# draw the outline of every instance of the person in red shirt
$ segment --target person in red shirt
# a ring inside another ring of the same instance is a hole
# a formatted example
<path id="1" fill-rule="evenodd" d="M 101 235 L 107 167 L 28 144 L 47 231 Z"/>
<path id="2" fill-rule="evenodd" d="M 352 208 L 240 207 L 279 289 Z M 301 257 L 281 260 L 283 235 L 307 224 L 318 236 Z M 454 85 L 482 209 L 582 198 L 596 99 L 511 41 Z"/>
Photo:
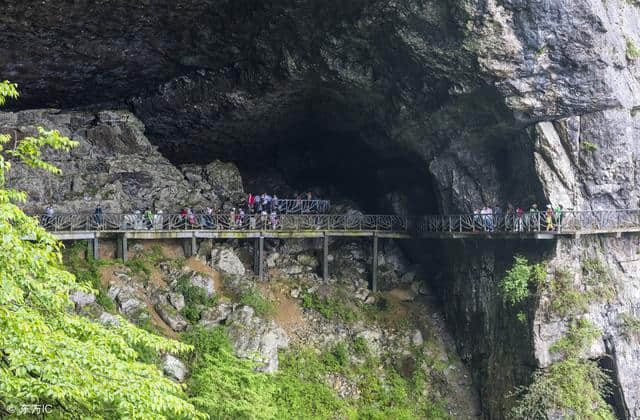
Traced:
<path id="1" fill-rule="evenodd" d="M 523 230 L 523 222 L 524 210 L 520 207 L 518 207 L 516 211 L 516 231 L 518 232 L 522 232 Z"/>

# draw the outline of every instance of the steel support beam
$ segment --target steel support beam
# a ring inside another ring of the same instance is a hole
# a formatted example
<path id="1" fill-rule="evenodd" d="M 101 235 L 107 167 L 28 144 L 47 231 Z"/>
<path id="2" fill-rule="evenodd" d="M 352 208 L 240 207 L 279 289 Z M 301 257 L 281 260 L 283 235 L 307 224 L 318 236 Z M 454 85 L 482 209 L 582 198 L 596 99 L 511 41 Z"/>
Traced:
<path id="1" fill-rule="evenodd" d="M 377 289 L 378 255 L 378 237 L 374 235 L 373 239 L 373 243 L 372 266 L 372 291 L 377 293 Z"/>
<path id="2" fill-rule="evenodd" d="M 323 239 L 323 279 L 325 283 L 328 282 L 329 277 L 328 262 L 328 247 L 329 237 L 325 235 Z"/>
<path id="3" fill-rule="evenodd" d="M 88 241 L 88 245 L 87 258 L 93 258 L 94 260 L 98 260 L 99 258 L 99 242 L 98 238 L 93 238 L 95 239 L 89 239 Z"/>
<path id="4" fill-rule="evenodd" d="M 125 233 L 117 236 L 117 258 L 122 259 L 124 263 L 128 260 L 128 253 L 127 234 Z"/>
<path id="5" fill-rule="evenodd" d="M 258 274 L 260 281 L 264 280 L 264 237 L 261 237 L 258 239 L 259 243 L 259 247 L 258 266 Z"/>

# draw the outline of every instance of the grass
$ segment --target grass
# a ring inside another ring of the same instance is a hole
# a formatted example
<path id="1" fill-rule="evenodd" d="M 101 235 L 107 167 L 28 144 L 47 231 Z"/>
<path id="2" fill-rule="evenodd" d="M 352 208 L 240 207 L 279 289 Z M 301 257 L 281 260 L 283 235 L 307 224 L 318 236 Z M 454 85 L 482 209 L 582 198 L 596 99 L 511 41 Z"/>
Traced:
<path id="1" fill-rule="evenodd" d="M 302 304 L 303 308 L 316 310 L 326 318 L 331 320 L 336 319 L 351 323 L 356 321 L 360 318 L 352 306 L 350 306 L 348 300 L 340 296 L 335 296 L 319 297 L 318 295 L 307 293 L 303 295 Z"/>

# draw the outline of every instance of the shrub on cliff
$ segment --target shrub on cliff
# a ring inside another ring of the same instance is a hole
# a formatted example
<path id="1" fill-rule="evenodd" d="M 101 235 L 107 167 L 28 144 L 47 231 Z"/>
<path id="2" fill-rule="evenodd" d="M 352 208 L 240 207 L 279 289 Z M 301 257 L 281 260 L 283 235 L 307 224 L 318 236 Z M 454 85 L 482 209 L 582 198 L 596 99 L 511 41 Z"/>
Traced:
<path id="1" fill-rule="evenodd" d="M 530 286 L 541 284 L 546 279 L 546 274 L 544 265 L 540 264 L 531 265 L 526 258 L 519 256 L 515 256 L 513 266 L 507 271 L 506 275 L 501 281 L 499 286 L 503 296 L 504 301 L 511 305 L 515 305 L 521 302 L 530 296 Z"/>
<path id="2" fill-rule="evenodd" d="M 26 200 L 24 193 L 4 188 L 5 175 L 11 168 L 10 160 L 19 160 L 32 167 L 59 174 L 59 169 L 41 159 L 41 148 L 68 151 L 76 144 L 56 132 L 41 129 L 37 137 L 28 137 L 6 148 L 11 139 L 6 135 L 0 135 L 0 303 L 0 417 L 9 414 L 27 415 L 46 410 L 53 418 L 196 418 L 205 416 L 184 399 L 182 387 L 165 378 L 155 366 L 138 362 L 135 348 L 178 353 L 190 350 L 189 346 L 153 335 L 139 329 L 120 318 L 120 326 L 107 327 L 74 314 L 69 296 L 72 290 L 91 291 L 90 285 L 78 283 L 73 275 L 62 268 L 61 244 L 37 224 L 37 220 L 24 214 L 15 203 Z M 0 81 L 0 104 L 4 103 L 5 97 L 17 98 L 16 85 Z"/>

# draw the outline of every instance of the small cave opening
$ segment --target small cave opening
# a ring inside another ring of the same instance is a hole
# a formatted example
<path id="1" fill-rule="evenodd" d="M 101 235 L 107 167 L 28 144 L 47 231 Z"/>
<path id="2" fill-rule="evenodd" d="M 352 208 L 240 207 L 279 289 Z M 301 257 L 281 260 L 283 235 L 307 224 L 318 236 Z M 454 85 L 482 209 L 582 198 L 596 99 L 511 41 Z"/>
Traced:
<path id="1" fill-rule="evenodd" d="M 631 418 L 623 395 L 618 376 L 618 370 L 615 363 L 615 359 L 611 353 L 612 351 L 610 343 L 606 343 L 607 351 L 608 354 L 598 358 L 596 361 L 600 370 L 608 376 L 610 383 L 609 392 L 604 395 L 606 402 L 612 409 L 617 419 L 627 419 Z"/>

